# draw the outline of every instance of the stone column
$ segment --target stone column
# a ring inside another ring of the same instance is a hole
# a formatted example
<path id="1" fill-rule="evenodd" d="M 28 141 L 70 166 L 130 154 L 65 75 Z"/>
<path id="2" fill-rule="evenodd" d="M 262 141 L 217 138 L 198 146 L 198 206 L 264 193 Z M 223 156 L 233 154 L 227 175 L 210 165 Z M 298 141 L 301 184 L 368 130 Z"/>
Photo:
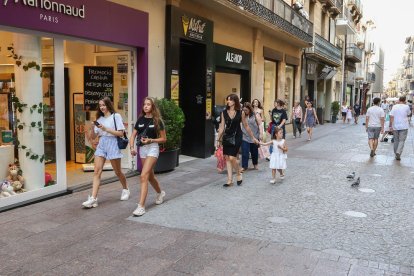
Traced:
<path id="1" fill-rule="evenodd" d="M 263 103 L 264 97 L 264 64 L 263 49 L 263 45 L 261 40 L 262 36 L 262 31 L 256 28 L 254 31 L 253 51 L 252 58 L 253 62 L 251 76 L 252 74 L 251 100 L 258 98 L 262 104 Z"/>
<path id="2" fill-rule="evenodd" d="M 16 95 L 19 99 L 21 103 L 27 104 L 27 107 L 23 109 L 23 112 L 17 112 L 17 118 L 25 125 L 23 129 L 18 131 L 18 137 L 21 146 L 27 147 L 26 150 L 19 148 L 19 160 L 25 182 L 25 188 L 28 190 L 34 190 L 44 187 L 44 163 L 39 160 L 44 153 L 44 142 L 43 131 L 39 131 L 39 128 L 30 128 L 31 122 L 42 122 L 43 128 L 43 113 L 38 113 L 36 109 L 33 113 L 30 113 L 30 107 L 34 105 L 39 105 L 39 103 L 43 103 L 42 80 L 40 72 L 32 68 L 27 71 L 23 71 L 23 65 L 19 67 L 15 65 L 15 83 Z M 41 41 L 40 37 L 15 33 L 13 36 L 13 45 L 15 54 L 22 56 L 22 64 L 34 61 L 41 66 L 42 60 L 42 56 Z M 29 149 L 40 157 L 36 160 L 31 160 L 30 156 L 26 156 L 27 150 Z"/>
<path id="3" fill-rule="evenodd" d="M 275 97 L 276 101 L 278 99 L 285 100 L 285 94 L 286 72 L 286 65 L 285 61 L 281 61 L 277 63 L 277 93 Z"/>

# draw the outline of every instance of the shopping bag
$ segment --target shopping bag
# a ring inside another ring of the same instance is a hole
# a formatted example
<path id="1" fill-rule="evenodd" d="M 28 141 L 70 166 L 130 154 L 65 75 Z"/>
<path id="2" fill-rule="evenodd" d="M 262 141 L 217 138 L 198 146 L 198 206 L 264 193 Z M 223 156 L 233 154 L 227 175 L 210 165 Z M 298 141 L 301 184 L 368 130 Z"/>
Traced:
<path id="1" fill-rule="evenodd" d="M 270 157 L 270 153 L 269 148 L 268 146 L 261 145 L 258 149 L 259 155 L 261 159 L 268 158 Z"/>
<path id="2" fill-rule="evenodd" d="M 226 165 L 226 161 L 223 152 L 223 148 L 221 147 L 219 147 L 216 149 L 215 156 L 217 159 L 217 170 L 220 172 L 222 172 L 224 169 Z"/>

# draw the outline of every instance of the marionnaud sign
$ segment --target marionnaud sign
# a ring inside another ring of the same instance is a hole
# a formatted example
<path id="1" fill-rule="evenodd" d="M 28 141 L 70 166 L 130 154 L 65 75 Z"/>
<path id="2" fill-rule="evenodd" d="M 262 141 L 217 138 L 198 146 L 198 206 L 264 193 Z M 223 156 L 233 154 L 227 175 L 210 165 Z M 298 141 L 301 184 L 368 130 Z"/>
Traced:
<path id="1" fill-rule="evenodd" d="M 54 12 L 56 13 L 83 19 L 85 18 L 85 5 L 80 5 L 82 6 L 77 7 L 70 5 L 60 3 L 56 1 L 46 0 L 2 0 L 5 7 L 12 4 L 19 4 L 25 6 L 39 9 L 50 12 Z M 59 17 L 49 15 L 42 13 L 39 14 L 39 20 L 54 23 L 59 23 Z"/>

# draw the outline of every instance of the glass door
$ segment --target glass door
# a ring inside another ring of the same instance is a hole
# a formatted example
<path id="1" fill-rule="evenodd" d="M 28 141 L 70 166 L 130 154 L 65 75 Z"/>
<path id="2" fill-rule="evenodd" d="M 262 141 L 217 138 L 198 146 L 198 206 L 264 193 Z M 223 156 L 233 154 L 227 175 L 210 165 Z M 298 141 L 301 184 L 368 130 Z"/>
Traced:
<path id="1" fill-rule="evenodd" d="M 133 52 L 127 51 L 119 51 L 121 52 L 95 53 L 95 66 L 109 67 L 113 67 L 113 100 L 115 111 L 122 116 L 127 135 L 129 137 L 133 129 L 133 118 L 132 114 L 133 108 L 132 77 L 133 77 L 132 62 Z M 131 157 L 128 146 L 127 149 L 123 150 L 123 157 L 121 161 L 121 165 L 123 169 L 133 169 L 134 164 L 132 163 L 134 159 Z"/>

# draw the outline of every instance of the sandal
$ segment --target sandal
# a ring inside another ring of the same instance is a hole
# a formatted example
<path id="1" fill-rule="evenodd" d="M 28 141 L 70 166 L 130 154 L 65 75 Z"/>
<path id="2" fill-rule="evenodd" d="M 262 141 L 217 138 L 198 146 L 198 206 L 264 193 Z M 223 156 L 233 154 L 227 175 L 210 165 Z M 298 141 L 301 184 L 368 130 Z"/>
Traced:
<path id="1" fill-rule="evenodd" d="M 236 177 L 239 178 L 240 176 L 240 180 L 237 180 L 237 185 L 241 186 L 240 185 L 242 184 L 243 178 L 242 180 L 242 175 L 240 173 L 240 175 Z"/>
<path id="2" fill-rule="evenodd" d="M 223 185 L 223 187 L 227 187 L 225 188 L 233 186 L 233 183 L 227 183 Z"/>

